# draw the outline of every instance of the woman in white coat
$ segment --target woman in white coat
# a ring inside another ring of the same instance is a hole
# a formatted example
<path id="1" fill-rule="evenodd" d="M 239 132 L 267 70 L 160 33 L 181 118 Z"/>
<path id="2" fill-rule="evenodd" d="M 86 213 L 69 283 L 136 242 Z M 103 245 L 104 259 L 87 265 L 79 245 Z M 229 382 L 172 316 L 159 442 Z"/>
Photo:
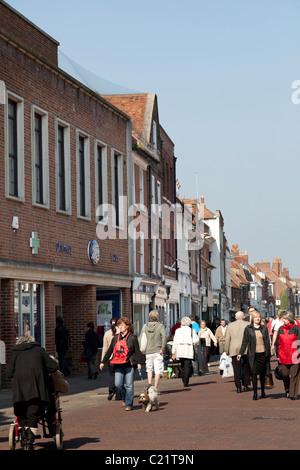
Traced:
<path id="1" fill-rule="evenodd" d="M 200 343 L 202 339 L 205 344 L 207 352 L 207 365 L 210 366 L 209 362 L 211 347 L 211 342 L 212 340 L 216 349 L 217 347 L 217 340 L 216 338 L 210 329 L 206 326 L 206 323 L 203 319 L 200 323 L 200 329 L 198 335 L 198 336 L 200 340 Z"/>
<path id="2" fill-rule="evenodd" d="M 192 368 L 192 361 L 194 357 L 194 344 L 197 344 L 199 340 L 195 331 L 191 326 L 191 321 L 189 317 L 183 317 L 181 320 L 181 327 L 176 330 L 173 341 L 172 352 L 172 356 L 173 360 L 178 359 L 181 364 L 181 374 L 184 387 L 188 386 Z"/>

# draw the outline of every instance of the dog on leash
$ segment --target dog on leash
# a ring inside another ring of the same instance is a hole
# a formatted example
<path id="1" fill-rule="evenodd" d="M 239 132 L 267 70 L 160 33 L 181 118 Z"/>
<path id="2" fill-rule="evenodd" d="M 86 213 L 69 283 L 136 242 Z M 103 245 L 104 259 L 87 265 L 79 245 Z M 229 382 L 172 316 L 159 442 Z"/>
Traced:
<path id="1" fill-rule="evenodd" d="M 150 386 L 147 391 L 140 394 L 139 397 L 138 402 L 141 403 L 143 407 L 145 412 L 150 412 L 155 404 L 157 411 L 159 408 L 158 394 L 157 390 L 154 386 Z"/>

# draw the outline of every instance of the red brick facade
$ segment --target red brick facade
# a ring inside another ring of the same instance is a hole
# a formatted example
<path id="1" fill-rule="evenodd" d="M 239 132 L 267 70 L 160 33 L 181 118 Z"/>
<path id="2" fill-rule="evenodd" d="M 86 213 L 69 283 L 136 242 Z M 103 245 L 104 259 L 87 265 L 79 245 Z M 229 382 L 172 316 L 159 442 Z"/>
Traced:
<path id="1" fill-rule="evenodd" d="M 0 187 L 2 243 L 0 249 L 0 284 L 1 292 L 0 315 L 0 338 L 6 343 L 7 359 L 15 339 L 15 282 L 43 285 L 44 324 L 45 344 L 48 353 L 55 353 L 55 321 L 58 291 L 60 296 L 59 305 L 66 325 L 70 328 L 72 347 L 70 354 L 75 372 L 80 370 L 79 358 L 87 322 L 92 321 L 97 325 L 97 289 L 101 289 L 101 294 L 105 293 L 105 289 L 116 292 L 121 300 L 117 314 L 131 316 L 131 275 L 129 267 L 129 249 L 127 233 L 126 205 L 124 216 L 124 229 L 116 229 L 117 239 L 102 240 L 97 237 L 96 198 L 95 181 L 97 176 L 96 163 L 96 146 L 100 141 L 106 151 L 107 172 L 104 178 L 107 184 L 107 203 L 113 205 L 113 157 L 117 154 L 120 162 L 120 192 L 126 199 L 128 188 L 128 169 L 131 164 L 131 129 L 130 118 L 110 104 L 99 95 L 78 82 L 57 67 L 57 42 L 44 33 L 6 4 L 0 1 L 0 80 L 5 83 L 7 97 L 22 103 L 20 118 L 25 130 L 20 143 L 24 148 L 24 184 L 24 198 L 9 197 L 7 190 L 9 176 L 7 159 L 7 103 L 0 106 Z M 46 205 L 33 204 L 33 114 L 35 109 L 40 110 L 47 118 L 49 200 Z M 57 210 L 57 122 L 65 123 L 69 130 L 70 177 L 70 210 L 64 213 Z M 78 150 L 77 136 L 81 133 L 87 138 L 89 153 L 89 186 L 87 191 L 90 213 L 85 217 L 78 216 L 78 163 L 76 157 Z M 92 240 L 98 240 L 101 260 L 96 264 L 92 264 L 87 255 L 88 244 Z M 37 232 L 40 244 L 37 255 L 32 253 L 30 242 L 32 232 Z M 18 231 L 12 230 L 12 219 L 15 215 L 19 221 Z M 58 243 L 69 247 L 69 251 L 57 250 Z"/>

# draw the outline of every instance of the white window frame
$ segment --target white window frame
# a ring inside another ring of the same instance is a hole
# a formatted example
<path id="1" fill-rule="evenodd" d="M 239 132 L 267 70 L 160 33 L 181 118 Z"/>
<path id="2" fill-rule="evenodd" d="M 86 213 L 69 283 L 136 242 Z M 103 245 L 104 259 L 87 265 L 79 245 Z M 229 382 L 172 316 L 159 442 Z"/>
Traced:
<path id="1" fill-rule="evenodd" d="M 5 140 L 5 196 L 8 198 L 25 202 L 25 183 L 24 176 L 25 178 L 24 163 L 24 102 L 23 98 L 13 93 L 6 91 L 5 120 L 4 130 Z M 17 106 L 17 163 L 18 167 L 17 171 L 18 183 L 18 194 L 17 196 L 9 194 L 9 151 L 8 118 L 8 100 L 14 101 Z"/>
<path id="2" fill-rule="evenodd" d="M 71 177 L 70 154 L 70 125 L 56 117 L 55 122 L 55 155 L 56 177 L 56 211 L 63 214 L 71 215 L 72 211 L 71 198 Z M 59 166 L 58 143 L 58 126 L 64 128 L 64 153 L 65 165 L 65 199 L 66 209 L 62 211 L 59 207 Z"/>
<path id="3" fill-rule="evenodd" d="M 32 204 L 37 206 L 41 206 L 46 208 L 50 208 L 49 195 L 49 148 L 48 125 L 48 113 L 41 109 L 36 106 L 32 106 L 31 111 L 31 130 L 32 152 Z M 36 155 L 35 148 L 35 116 L 36 114 L 40 115 L 42 119 L 42 148 L 43 170 L 42 172 L 43 176 L 43 202 L 42 204 L 36 201 L 36 190 L 35 159 Z"/>

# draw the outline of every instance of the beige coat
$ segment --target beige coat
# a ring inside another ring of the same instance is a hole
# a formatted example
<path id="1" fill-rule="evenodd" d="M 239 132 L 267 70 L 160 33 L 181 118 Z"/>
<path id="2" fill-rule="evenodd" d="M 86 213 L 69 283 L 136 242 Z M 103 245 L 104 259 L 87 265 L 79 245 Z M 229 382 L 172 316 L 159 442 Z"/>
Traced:
<path id="1" fill-rule="evenodd" d="M 221 325 L 216 329 L 215 336 L 216 338 L 218 343 L 223 342 L 225 342 L 226 334 L 227 330 L 227 326 L 225 326 L 225 334 L 223 334 L 223 327 Z"/>
<path id="2" fill-rule="evenodd" d="M 211 346 L 211 342 L 212 340 L 214 344 L 218 342 L 217 341 L 216 338 L 212 332 L 209 328 L 205 327 L 205 329 L 200 329 L 198 335 L 199 339 L 205 339 L 206 346 L 210 347 Z"/>
<path id="3" fill-rule="evenodd" d="M 109 329 L 104 335 L 103 340 L 103 345 L 101 361 L 103 359 L 107 351 L 114 336 L 111 329 Z M 120 333 L 119 332 L 119 328 L 117 326 L 116 328 L 116 334 Z"/>
<path id="4" fill-rule="evenodd" d="M 226 333 L 225 344 L 225 350 L 226 354 L 232 357 L 238 355 L 241 347 L 242 342 L 245 328 L 251 323 L 241 319 L 238 319 L 228 325 Z M 246 349 L 245 353 L 246 355 L 247 351 Z"/>

